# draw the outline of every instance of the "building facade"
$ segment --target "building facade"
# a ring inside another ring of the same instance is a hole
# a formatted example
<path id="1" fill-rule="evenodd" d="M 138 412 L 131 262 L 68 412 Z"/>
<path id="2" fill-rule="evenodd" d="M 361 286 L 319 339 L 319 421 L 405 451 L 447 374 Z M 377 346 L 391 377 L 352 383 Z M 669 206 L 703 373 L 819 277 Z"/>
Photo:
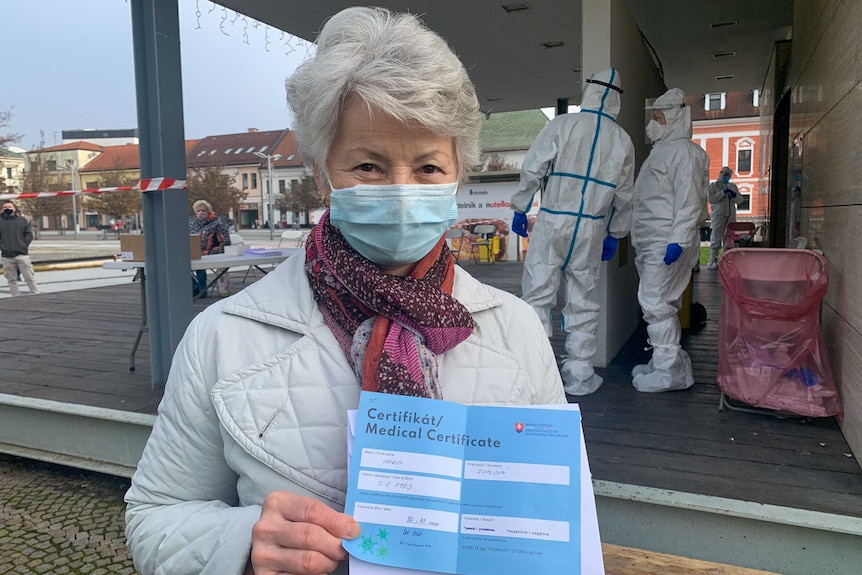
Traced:
<path id="1" fill-rule="evenodd" d="M 247 193 L 246 198 L 227 215 L 236 222 L 236 228 L 261 228 L 271 219 L 272 207 L 262 181 L 267 176 L 267 163 L 266 156 L 274 157 L 276 149 L 288 130 L 260 131 L 251 127 L 247 132 L 212 136 L 208 136 L 200 140 L 187 154 L 186 162 L 188 170 L 216 167 L 223 173 L 233 178 L 233 185 Z"/>
<path id="2" fill-rule="evenodd" d="M 37 169 L 44 171 L 48 181 L 49 190 L 21 190 L 22 192 L 37 191 L 76 190 L 82 189 L 80 170 L 104 151 L 102 146 L 84 141 L 77 141 L 28 151 L 26 155 L 25 172 Z M 76 225 L 81 228 L 83 204 L 70 196 L 66 212 L 40 216 L 32 221 L 38 230 L 72 230 Z M 27 177 L 21 177 L 25 182 Z"/>
<path id="3" fill-rule="evenodd" d="M 693 123 L 693 141 L 701 146 L 707 153 L 710 159 L 709 182 L 716 180 L 722 167 L 727 166 L 733 170 L 733 180 L 743 198 L 743 202 L 737 207 L 737 221 L 750 221 L 761 227 L 766 224 L 768 209 L 768 190 L 761 187 L 760 160 L 761 147 L 760 142 L 759 90 L 751 92 L 716 93 L 688 96 L 685 103 L 691 108 Z"/>
<path id="4" fill-rule="evenodd" d="M 0 193 L 14 193 L 22 191 L 22 181 L 23 171 L 25 167 L 25 157 L 26 151 L 20 148 L 13 147 L 7 148 L 0 148 L 0 180 L 3 186 Z"/>

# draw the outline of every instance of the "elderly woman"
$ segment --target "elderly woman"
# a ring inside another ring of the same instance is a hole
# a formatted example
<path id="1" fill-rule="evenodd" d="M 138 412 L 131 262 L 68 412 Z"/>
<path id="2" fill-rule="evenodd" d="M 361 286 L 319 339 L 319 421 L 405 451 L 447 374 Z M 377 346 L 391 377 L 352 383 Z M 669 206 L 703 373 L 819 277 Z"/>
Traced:
<path id="1" fill-rule="evenodd" d="M 212 209 L 211 204 L 204 200 L 196 200 L 192 206 L 194 215 L 189 222 L 189 235 L 200 235 L 202 255 L 207 255 L 223 253 L 225 245 L 230 245 L 230 236 L 227 228 Z M 193 295 L 202 297 L 206 297 L 207 275 L 206 270 L 196 270 L 193 280 Z"/>
<path id="2" fill-rule="evenodd" d="M 456 188 L 469 166 L 477 164 L 480 113 L 475 92 L 463 66 L 442 39 L 412 16 L 391 14 L 383 9 L 349 8 L 331 18 L 320 33 L 315 57 L 301 66 L 286 85 L 297 141 L 330 209 L 310 234 L 306 249 L 236 296 L 210 307 L 193 321 L 177 351 L 154 429 L 127 495 L 127 540 L 141 574 L 347 573 L 341 539 L 358 536 L 359 524 L 342 512 L 347 488 L 346 411 L 357 407 L 361 389 L 482 404 L 544 404 L 565 402 L 556 361 L 535 311 L 519 299 L 478 282 L 453 263 L 443 236 L 456 217 Z"/>

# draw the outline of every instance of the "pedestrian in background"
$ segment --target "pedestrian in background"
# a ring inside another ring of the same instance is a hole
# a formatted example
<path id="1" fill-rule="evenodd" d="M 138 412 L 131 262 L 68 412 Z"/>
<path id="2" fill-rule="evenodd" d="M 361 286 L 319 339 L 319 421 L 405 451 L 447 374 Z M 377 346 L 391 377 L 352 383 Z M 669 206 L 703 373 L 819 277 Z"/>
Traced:
<path id="1" fill-rule="evenodd" d="M 189 220 L 189 235 L 201 235 L 201 255 L 209 255 L 223 253 L 225 245 L 230 245 L 230 235 L 226 226 L 212 210 L 211 204 L 204 200 L 197 200 L 193 205 L 194 217 Z M 201 297 L 206 297 L 206 291 L 207 281 L 206 270 L 196 270 L 193 282 L 193 297 L 201 293 Z"/>
<path id="2" fill-rule="evenodd" d="M 31 293 L 36 294 L 40 293 L 35 279 L 35 275 L 31 260 L 28 254 L 29 246 L 33 239 L 33 234 L 28 220 L 22 216 L 16 214 L 16 205 L 10 201 L 5 201 L 2 206 L 3 210 L 0 216 L 0 260 L 3 264 L 4 274 L 8 283 L 10 293 L 14 297 L 20 295 L 17 278 L 19 269 Z"/>
<path id="3" fill-rule="evenodd" d="M 708 198 L 711 205 L 711 231 L 710 254 L 708 265 L 708 269 L 717 271 L 720 250 L 728 248 L 724 243 L 727 224 L 736 221 L 736 208 L 743 200 L 736 185 L 730 182 L 733 172 L 727 165 L 721 169 L 718 179 L 708 187 Z"/>

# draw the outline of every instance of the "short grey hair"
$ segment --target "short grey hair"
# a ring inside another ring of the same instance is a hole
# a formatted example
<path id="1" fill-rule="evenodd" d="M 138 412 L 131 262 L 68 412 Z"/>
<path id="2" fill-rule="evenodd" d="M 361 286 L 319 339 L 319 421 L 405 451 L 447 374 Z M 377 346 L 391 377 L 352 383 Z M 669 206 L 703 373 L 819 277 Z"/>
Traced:
<path id="1" fill-rule="evenodd" d="M 193 203 L 192 208 L 195 213 L 201 208 L 206 208 L 207 212 L 212 213 L 212 206 L 208 201 L 204 200 L 198 200 Z"/>
<path id="2" fill-rule="evenodd" d="M 454 138 L 459 180 L 464 180 L 469 169 L 479 163 L 479 138 L 481 114 L 475 89 L 462 63 L 444 40 L 429 29 L 414 15 L 393 13 L 383 8 L 351 7 L 336 14 L 327 21 L 318 37 L 316 54 L 300 66 L 286 82 L 287 101 L 295 117 L 294 135 L 304 162 L 326 176 L 329 151 L 334 140 L 342 107 L 353 97 L 375 107 L 405 123 L 419 125 L 437 136 Z"/>

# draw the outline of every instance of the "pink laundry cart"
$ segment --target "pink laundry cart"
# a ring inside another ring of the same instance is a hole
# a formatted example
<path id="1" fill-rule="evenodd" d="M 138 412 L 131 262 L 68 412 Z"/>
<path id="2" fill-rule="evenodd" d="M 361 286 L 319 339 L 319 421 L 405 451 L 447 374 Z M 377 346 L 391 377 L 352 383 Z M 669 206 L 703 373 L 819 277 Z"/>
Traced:
<path id="1" fill-rule="evenodd" d="M 731 248 L 748 246 L 753 240 L 756 229 L 755 223 L 749 222 L 731 222 L 726 225 L 724 245 L 726 250 Z"/>
<path id="2" fill-rule="evenodd" d="M 719 317 L 719 359 L 717 384 L 722 393 L 719 408 L 746 409 L 757 408 L 775 413 L 814 417 L 843 416 L 842 404 L 832 375 L 820 326 L 820 306 L 828 286 L 828 263 L 824 257 L 812 251 L 792 249 L 738 248 L 729 251 L 723 256 L 719 270 L 719 280 L 724 289 Z M 731 400 L 743 403 L 742 407 Z"/>

